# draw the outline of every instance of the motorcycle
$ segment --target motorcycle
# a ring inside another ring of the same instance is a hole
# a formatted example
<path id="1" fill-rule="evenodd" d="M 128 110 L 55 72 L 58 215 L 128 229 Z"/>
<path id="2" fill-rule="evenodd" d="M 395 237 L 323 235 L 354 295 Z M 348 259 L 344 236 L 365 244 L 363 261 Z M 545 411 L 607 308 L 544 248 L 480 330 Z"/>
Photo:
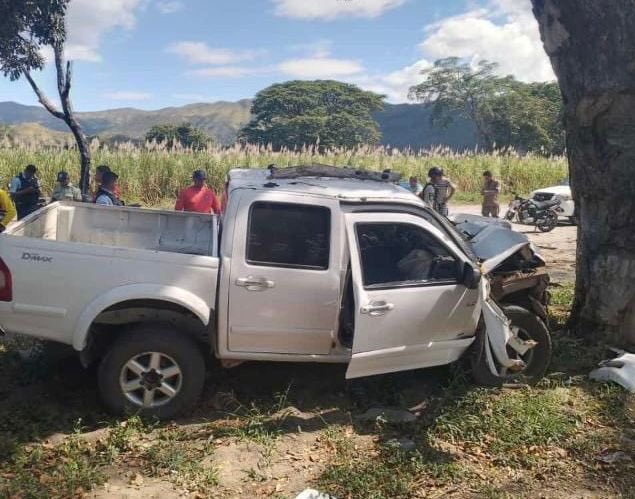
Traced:
<path id="1" fill-rule="evenodd" d="M 514 193 L 514 198 L 509 204 L 508 209 L 505 215 L 505 219 L 509 221 L 516 219 L 520 224 L 533 225 L 538 228 L 541 232 L 549 232 L 557 226 L 558 220 L 558 210 L 563 211 L 560 207 L 560 200 L 555 199 L 544 201 L 539 201 L 523 198 Z"/>

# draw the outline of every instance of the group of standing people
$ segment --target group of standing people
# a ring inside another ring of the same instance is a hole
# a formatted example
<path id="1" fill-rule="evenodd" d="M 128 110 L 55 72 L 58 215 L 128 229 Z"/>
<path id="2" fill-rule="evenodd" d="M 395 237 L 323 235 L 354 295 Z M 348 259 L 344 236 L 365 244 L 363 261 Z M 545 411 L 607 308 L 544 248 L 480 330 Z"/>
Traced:
<path id="1" fill-rule="evenodd" d="M 9 193 L 0 188 L 0 232 L 4 231 L 6 225 L 15 218 L 19 220 L 34 212 L 43 205 L 42 192 L 35 165 L 30 164 L 21 172 L 12 179 L 9 186 Z M 61 170 L 57 175 L 57 183 L 51 195 L 51 202 L 62 201 L 90 202 L 104 206 L 121 206 L 125 204 L 121 198 L 118 183 L 118 175 L 106 165 L 99 165 L 94 173 L 95 189 L 93 194 L 88 196 L 82 195 L 81 191 L 71 183 L 69 173 Z M 175 206 L 175 210 L 212 214 L 221 212 L 221 203 L 214 192 L 207 184 L 207 173 L 203 170 L 195 170 L 192 175 L 192 185 L 181 191 L 178 196 Z"/>
<path id="2" fill-rule="evenodd" d="M 455 194 L 457 190 L 455 186 L 450 179 L 446 177 L 442 168 L 434 166 L 428 172 L 429 181 L 423 187 L 419 182 L 417 177 L 413 176 L 409 178 L 408 188 L 411 192 L 419 197 L 441 215 L 447 217 L 449 213 L 449 208 L 448 204 L 450 200 Z M 498 218 L 500 209 L 499 205 L 498 196 L 500 192 L 500 183 L 495 179 L 490 171 L 485 171 L 483 174 L 483 185 L 481 191 L 482 199 L 482 215 L 486 217 L 491 217 Z"/>

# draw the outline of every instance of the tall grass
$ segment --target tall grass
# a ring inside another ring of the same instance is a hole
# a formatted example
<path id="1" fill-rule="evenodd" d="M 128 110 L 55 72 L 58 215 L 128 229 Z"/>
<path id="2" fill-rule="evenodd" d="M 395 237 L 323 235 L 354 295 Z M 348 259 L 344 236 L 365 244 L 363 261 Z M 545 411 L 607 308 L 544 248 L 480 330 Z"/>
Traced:
<path id="1" fill-rule="evenodd" d="M 484 170 L 491 170 L 502 181 L 503 193 L 515 192 L 526 193 L 536 188 L 556 184 L 567 176 L 566 160 L 561 157 L 545 157 L 534 155 L 520 155 L 512 151 L 485 154 L 475 151 L 455 152 L 446 148 L 434 148 L 416 151 L 363 146 L 355 149 L 335 149 L 320 151 L 313 147 L 291 150 L 274 151 L 267 147 L 252 146 L 212 147 L 197 151 L 180 148 L 169 149 L 160 144 L 148 143 L 141 147 L 126 143 L 111 147 L 101 146 L 96 142 L 92 143 L 93 165 L 106 164 L 119 174 L 122 198 L 132 201 L 138 201 L 150 205 L 162 204 L 174 198 L 176 191 L 190 181 L 191 172 L 196 169 L 204 169 L 208 172 L 210 184 L 217 190 L 221 189 L 228 169 L 239 167 L 264 167 L 273 163 L 281 167 L 303 164 L 317 163 L 380 170 L 389 168 L 406 176 L 417 175 L 424 182 L 428 168 L 439 165 L 456 184 L 463 200 L 478 199 Z M 11 144 L 0 142 L 0 182 L 3 186 L 28 163 L 38 165 L 39 176 L 46 191 L 53 190 L 56 172 L 66 169 L 76 181 L 79 176 L 79 159 L 75 148 L 50 147 L 46 148 L 35 144 Z"/>

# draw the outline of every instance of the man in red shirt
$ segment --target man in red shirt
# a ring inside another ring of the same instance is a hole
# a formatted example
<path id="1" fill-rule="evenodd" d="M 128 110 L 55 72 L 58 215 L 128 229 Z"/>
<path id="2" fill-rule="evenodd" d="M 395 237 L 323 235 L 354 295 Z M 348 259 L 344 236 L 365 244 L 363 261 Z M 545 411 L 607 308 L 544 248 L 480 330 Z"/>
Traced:
<path id="1" fill-rule="evenodd" d="M 206 184 L 207 175 L 205 171 L 201 170 L 195 170 L 192 175 L 193 185 L 181 191 L 177 199 L 175 206 L 175 211 L 189 211 L 191 212 L 219 214 L 221 210 L 220 202 L 214 192 Z"/>

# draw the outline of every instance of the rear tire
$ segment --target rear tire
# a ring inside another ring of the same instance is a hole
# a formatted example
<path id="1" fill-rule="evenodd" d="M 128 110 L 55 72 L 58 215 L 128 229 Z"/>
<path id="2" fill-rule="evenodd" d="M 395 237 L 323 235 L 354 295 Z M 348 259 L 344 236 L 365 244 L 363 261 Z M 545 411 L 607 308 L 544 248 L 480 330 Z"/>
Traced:
<path id="1" fill-rule="evenodd" d="M 98 375 L 99 388 L 103 402 L 112 413 L 119 415 L 139 414 L 145 417 L 155 417 L 161 419 L 173 418 L 193 406 L 202 392 L 205 376 L 205 366 L 203 354 L 193 339 L 164 325 L 146 324 L 137 327 L 123 334 L 115 341 L 99 366 Z"/>
<path id="2" fill-rule="evenodd" d="M 505 376 L 496 376 L 491 372 L 486 359 L 485 348 L 486 335 L 484 327 L 479 329 L 476 339 L 472 347 L 472 353 L 470 357 L 473 378 L 480 385 L 492 387 L 498 387 L 504 384 L 513 384 L 524 383 L 533 385 L 542 379 L 550 363 L 552 351 L 551 338 L 548 328 L 540 318 L 526 309 L 515 305 L 503 307 L 504 314 L 511 320 L 512 326 L 517 326 L 526 338 L 536 341 L 537 345 L 530 350 L 531 356 L 526 360 L 527 364 L 523 371 Z"/>

